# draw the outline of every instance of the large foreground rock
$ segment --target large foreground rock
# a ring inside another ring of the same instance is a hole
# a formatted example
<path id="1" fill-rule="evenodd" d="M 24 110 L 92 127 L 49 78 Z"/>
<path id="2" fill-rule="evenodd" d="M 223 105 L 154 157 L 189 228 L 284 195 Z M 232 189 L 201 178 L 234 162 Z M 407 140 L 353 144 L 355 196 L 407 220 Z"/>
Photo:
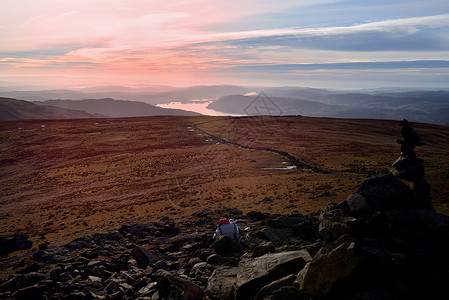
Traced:
<path id="1" fill-rule="evenodd" d="M 343 243 L 330 252 L 325 254 L 318 253 L 311 262 L 308 263 L 299 273 L 296 281 L 301 291 L 308 296 L 327 296 L 332 290 L 337 280 L 342 279 L 350 275 L 358 263 L 359 259 L 355 254 L 354 243 Z"/>
<path id="2" fill-rule="evenodd" d="M 233 267 L 226 266 L 215 269 L 208 281 L 206 292 L 212 299 L 223 300 L 234 299 L 234 292 L 235 284 L 237 279 L 238 267 Z"/>
<path id="3" fill-rule="evenodd" d="M 268 254 L 260 257 L 243 259 L 240 263 L 237 275 L 235 299 L 249 299 L 251 295 L 255 295 L 261 288 L 274 281 L 289 275 L 298 273 L 304 266 L 308 262 L 312 260 L 310 254 L 305 250 L 301 250 L 295 251 Z"/>

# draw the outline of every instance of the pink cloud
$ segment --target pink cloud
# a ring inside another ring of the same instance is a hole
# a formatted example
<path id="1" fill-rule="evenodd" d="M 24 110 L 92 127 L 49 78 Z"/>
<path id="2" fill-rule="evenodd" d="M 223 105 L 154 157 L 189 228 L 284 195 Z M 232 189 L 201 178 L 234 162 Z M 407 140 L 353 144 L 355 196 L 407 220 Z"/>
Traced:
<path id="1" fill-rule="evenodd" d="M 36 75 L 86 77 L 87 69 L 90 76 L 123 82 L 124 78 L 130 81 L 144 81 L 150 79 L 159 81 L 169 79 L 168 83 L 175 82 L 190 82 L 195 79 L 213 81 L 219 69 L 228 69 L 238 65 L 256 63 L 282 63 L 325 62 L 331 57 L 334 61 L 353 59 L 361 60 L 383 58 L 380 54 L 352 53 L 350 57 L 341 52 L 325 52 L 268 46 L 239 47 L 227 42 L 243 39 L 300 35 L 309 36 L 330 35 L 373 30 L 382 31 L 412 31 L 421 26 L 435 26 L 448 23 L 447 15 L 384 21 L 344 27 L 298 28 L 274 28 L 259 30 L 225 32 L 210 29 L 255 15 L 282 12 L 296 6 L 339 1 L 333 0 L 231 0 L 225 1 L 203 0 L 50 0 L 16 0 L 3 2 L 0 13 L 0 76 L 13 75 Z M 388 53 L 390 58 L 395 55 L 405 57 L 402 53 Z"/>

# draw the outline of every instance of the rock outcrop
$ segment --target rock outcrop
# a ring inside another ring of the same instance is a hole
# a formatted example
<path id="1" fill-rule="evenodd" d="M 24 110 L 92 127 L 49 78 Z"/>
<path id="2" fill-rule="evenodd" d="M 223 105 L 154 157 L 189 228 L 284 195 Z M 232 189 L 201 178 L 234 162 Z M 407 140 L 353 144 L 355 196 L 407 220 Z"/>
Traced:
<path id="1" fill-rule="evenodd" d="M 7 280 L 0 281 L 0 299 L 24 299 L 30 297 L 34 299 L 213 299 L 314 299 L 323 297 L 327 299 L 411 299 L 418 295 L 424 298 L 431 298 L 444 290 L 449 274 L 449 217 L 436 213 L 430 209 L 403 208 L 396 206 L 381 211 L 369 206 L 362 195 L 351 195 L 348 199 L 337 204 L 330 204 L 319 215 L 296 215 L 286 216 L 263 214 L 263 220 L 249 218 L 259 213 L 253 212 L 240 218 L 239 222 L 251 228 L 241 243 L 245 253 L 229 252 L 224 256 L 218 254 L 212 245 L 213 226 L 186 234 L 169 222 L 165 223 L 135 224 L 119 230 L 80 238 L 62 247 L 45 247 L 41 250 L 32 248 L 28 253 L 2 259 L 2 268 L 11 267 L 15 270 Z M 279 220 L 296 220 L 282 223 L 283 229 L 290 229 L 290 236 L 274 241 L 259 233 L 269 229 L 280 229 Z M 308 235 L 297 228 L 309 228 Z M 209 224 L 214 224 L 215 219 L 211 215 Z"/>
<path id="2" fill-rule="evenodd" d="M 95 234 L 77 239 L 61 247 L 43 245 L 13 256 L 11 252 L 32 247 L 25 237 L 1 236 L 2 252 L 0 268 L 13 270 L 8 278 L 0 281 L 0 299 L 249 299 L 438 299 L 445 294 L 449 273 L 449 217 L 435 212 L 416 191 L 416 183 L 411 187 L 402 181 L 407 179 L 390 175 L 365 180 L 357 192 L 339 203 L 329 203 L 323 211 L 307 215 L 278 215 L 253 211 L 243 216 L 239 210 L 230 209 L 193 214 L 192 219 L 196 219 L 195 226 L 188 221 L 176 225 L 167 218 L 155 223 L 126 225 L 118 230 Z M 250 227 L 242 236 L 241 246 L 224 237 L 213 241 L 214 223 L 222 217 L 233 217 L 241 228 Z M 423 177 L 412 177 L 422 183 Z M 402 144 L 405 151 L 412 146 Z"/>

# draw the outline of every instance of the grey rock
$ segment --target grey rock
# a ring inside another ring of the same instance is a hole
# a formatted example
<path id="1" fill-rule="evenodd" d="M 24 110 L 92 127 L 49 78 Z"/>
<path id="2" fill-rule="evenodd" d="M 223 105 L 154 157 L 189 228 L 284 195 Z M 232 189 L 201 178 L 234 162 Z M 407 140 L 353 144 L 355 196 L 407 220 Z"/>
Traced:
<path id="1" fill-rule="evenodd" d="M 192 268 L 189 275 L 191 277 L 202 277 L 205 272 L 206 272 L 207 268 L 207 263 L 205 262 L 201 262 L 196 264 L 192 267 Z"/>
<path id="2" fill-rule="evenodd" d="M 238 258 L 230 257 L 223 257 L 216 254 L 212 254 L 206 259 L 207 264 L 214 265 L 233 266 L 237 266 L 239 262 L 239 260 Z"/>
<path id="3" fill-rule="evenodd" d="M 301 250 L 297 251 L 285 252 L 271 254 L 271 253 L 260 257 L 243 259 L 239 265 L 239 270 L 237 275 L 236 292 L 236 299 L 248 299 L 251 295 L 255 295 L 263 287 L 271 282 L 292 274 L 298 273 L 304 266 L 308 262 L 312 260 L 312 258 L 306 250 Z"/>
<path id="4" fill-rule="evenodd" d="M 100 282 L 103 280 L 99 277 L 93 276 L 89 276 L 89 280 L 93 282 Z"/>
<path id="5" fill-rule="evenodd" d="M 235 243 L 233 239 L 231 237 L 222 235 L 218 237 L 211 246 L 219 255 L 224 256 L 232 254 L 235 250 Z"/>
<path id="6" fill-rule="evenodd" d="M 155 292 L 157 287 L 157 283 L 156 282 L 152 282 L 147 285 L 141 288 L 140 288 L 138 292 L 139 296 L 149 296 L 153 294 Z"/>
<path id="7" fill-rule="evenodd" d="M 424 169 L 423 160 L 417 157 L 406 157 L 400 156 L 398 160 L 393 163 L 390 169 L 390 171 L 395 177 L 409 181 L 413 182 L 423 178 L 424 174 Z"/>
<path id="8" fill-rule="evenodd" d="M 263 299 L 270 300 L 308 300 L 309 298 L 303 295 L 297 288 L 290 286 L 284 286 L 272 292 L 273 293 L 267 297 Z"/>
<path id="9" fill-rule="evenodd" d="M 358 190 L 358 194 L 359 194 L 365 197 L 370 207 L 377 210 L 384 210 L 394 206 L 407 207 L 413 207 L 415 206 L 413 194 L 412 190 L 405 184 L 390 174 L 386 176 L 371 178 L 364 181 Z"/>
<path id="10" fill-rule="evenodd" d="M 346 200 L 349 206 L 350 213 L 352 214 L 365 210 L 369 209 L 369 207 L 368 202 L 367 202 L 365 197 L 361 195 L 354 194 L 350 194 Z"/>
<path id="11" fill-rule="evenodd" d="M 71 251 L 86 248 L 95 246 L 91 238 L 87 237 L 80 237 L 82 238 L 78 238 L 65 245 L 65 247 Z"/>
<path id="12" fill-rule="evenodd" d="M 355 233 L 355 229 L 353 225 L 356 221 L 354 217 L 344 214 L 337 210 L 323 211 L 320 216 L 319 233 L 323 240 L 328 243 L 332 242 L 345 235 L 352 235 Z"/>
<path id="13" fill-rule="evenodd" d="M 208 296 L 215 300 L 229 300 L 234 298 L 234 285 L 236 284 L 238 268 L 234 267 L 222 266 L 215 269 L 208 281 L 206 292 Z"/>
<path id="14" fill-rule="evenodd" d="M 196 264 L 202 262 L 202 260 L 198 257 L 192 257 L 194 258 L 190 258 L 188 262 L 188 265 L 191 267 Z"/>
<path id="15" fill-rule="evenodd" d="M 155 275 L 159 277 L 157 284 L 158 295 L 163 299 L 168 299 L 171 297 L 177 297 L 173 299 L 178 299 L 191 300 L 196 299 L 205 292 L 198 285 L 192 281 L 184 277 L 176 276 L 165 270 L 158 270 Z"/>
<path id="16" fill-rule="evenodd" d="M 140 237 L 144 237 L 148 235 L 153 232 L 153 227 L 152 229 L 149 225 L 143 224 L 133 224 L 129 225 L 123 225 L 119 230 L 120 233 L 128 233 L 132 236 Z"/>
<path id="17" fill-rule="evenodd" d="M 325 254 L 318 253 L 311 262 L 310 262 L 298 273 L 296 282 L 299 286 L 302 293 L 308 296 L 327 296 L 331 291 L 337 281 L 350 275 L 357 265 L 359 261 L 359 257 L 356 256 L 354 248 L 354 243 L 342 243 L 333 250 Z"/>
<path id="18" fill-rule="evenodd" d="M 216 254 L 211 254 L 213 255 L 208 256 L 207 261 L 206 259 L 207 264 L 212 264 L 214 265 L 219 264 L 219 260 L 220 256 Z"/>
<path id="19" fill-rule="evenodd" d="M 263 228 L 253 234 L 254 236 L 259 237 L 266 240 L 275 242 L 285 240 L 291 238 L 293 232 L 291 228 L 283 228 L 279 229 L 275 228 Z"/>
<path id="20" fill-rule="evenodd" d="M 321 242 L 317 242 L 307 247 L 307 250 L 312 257 L 314 257 L 323 246 L 323 243 Z"/>
<path id="21" fill-rule="evenodd" d="M 232 215 L 236 215 L 238 216 L 242 215 L 243 212 L 240 209 L 236 208 L 226 208 L 227 212 Z"/>
<path id="22" fill-rule="evenodd" d="M 106 241 L 114 241 L 112 242 L 122 241 L 123 239 L 123 235 L 117 230 L 113 230 L 106 233 L 101 234 L 101 238 L 105 240 Z"/>
<path id="23" fill-rule="evenodd" d="M 272 242 L 265 242 L 260 244 L 259 244 L 255 247 L 254 248 L 252 254 L 253 257 L 258 257 L 264 255 L 268 253 L 273 253 L 275 252 L 275 248 Z"/>
<path id="24" fill-rule="evenodd" d="M 132 258 L 136 260 L 138 266 L 141 268 L 145 269 L 150 263 L 154 263 L 157 259 L 157 255 L 141 247 L 135 247 L 131 252 L 131 254 Z"/>
<path id="25" fill-rule="evenodd" d="M 156 271 L 160 269 L 168 269 L 169 266 L 168 265 L 165 261 L 159 261 L 154 264 L 154 271 Z"/>
<path id="26" fill-rule="evenodd" d="M 255 299 L 257 300 L 261 300 L 265 299 L 275 291 L 285 286 L 292 286 L 296 278 L 296 275 L 292 274 L 272 282 L 261 289 L 257 294 Z"/>

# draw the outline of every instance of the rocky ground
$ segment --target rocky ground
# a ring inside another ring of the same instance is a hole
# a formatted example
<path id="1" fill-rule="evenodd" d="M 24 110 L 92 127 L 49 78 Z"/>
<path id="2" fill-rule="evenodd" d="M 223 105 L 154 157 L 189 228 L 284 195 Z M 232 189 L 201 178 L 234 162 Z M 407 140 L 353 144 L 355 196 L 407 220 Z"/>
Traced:
<path id="1" fill-rule="evenodd" d="M 181 224 L 176 225 L 167 217 L 157 222 L 123 225 L 120 229 L 86 236 L 59 247 L 46 244 L 33 245 L 22 235 L 1 236 L 1 268 L 14 270 L 7 279 L 0 281 L 0 298 L 5 299 L 395 299 L 441 299 L 449 279 L 449 217 L 421 207 L 413 201 L 413 190 L 391 175 L 366 180 L 360 187 L 357 194 L 351 194 L 344 202 L 328 204 L 325 210 L 312 214 L 279 215 L 252 211 L 244 215 L 239 209 L 227 208 L 213 211 L 207 210 L 195 213 Z M 228 237 L 213 238 L 216 220 L 223 217 L 236 218 L 243 235 L 241 245 L 236 244 Z"/>

